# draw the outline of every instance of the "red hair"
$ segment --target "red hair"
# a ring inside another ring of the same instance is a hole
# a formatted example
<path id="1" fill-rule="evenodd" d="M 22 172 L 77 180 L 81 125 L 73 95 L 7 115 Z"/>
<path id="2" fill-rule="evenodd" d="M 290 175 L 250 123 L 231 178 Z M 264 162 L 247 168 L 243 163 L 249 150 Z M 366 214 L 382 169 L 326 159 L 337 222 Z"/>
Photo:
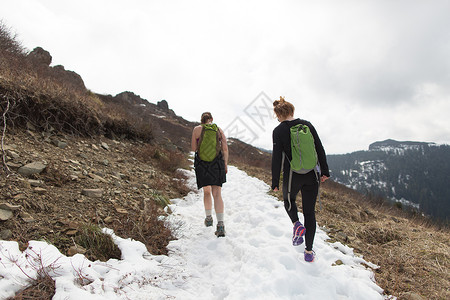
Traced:
<path id="1" fill-rule="evenodd" d="M 284 97 L 280 96 L 280 100 L 273 101 L 274 111 L 278 118 L 285 119 L 290 116 L 293 116 L 295 109 L 293 105 L 289 102 L 285 101 Z"/>

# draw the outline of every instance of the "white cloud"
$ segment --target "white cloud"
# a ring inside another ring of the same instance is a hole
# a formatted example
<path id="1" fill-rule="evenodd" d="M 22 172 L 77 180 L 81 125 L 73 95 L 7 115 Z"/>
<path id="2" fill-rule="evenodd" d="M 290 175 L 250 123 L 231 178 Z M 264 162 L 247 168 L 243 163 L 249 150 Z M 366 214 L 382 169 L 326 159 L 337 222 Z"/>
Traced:
<path id="1" fill-rule="evenodd" d="M 443 111 L 448 111 L 450 78 L 450 36 L 448 32 L 450 21 L 447 17 L 450 6 L 449 2 L 437 0 L 430 3 L 417 0 L 409 1 L 317 1 L 313 3 L 304 1 L 83 1 L 73 2 L 50 0 L 30 1 L 2 1 L 2 19 L 16 30 L 24 43 L 30 49 L 40 45 L 52 54 L 54 64 L 60 64 L 82 75 L 87 87 L 96 92 L 114 94 L 127 90 L 132 91 L 152 102 L 166 99 L 175 112 L 189 120 L 198 120 L 202 111 L 211 111 L 220 125 L 225 128 L 235 117 L 242 115 L 245 108 L 262 90 L 273 99 L 283 95 L 296 106 L 297 116 L 310 120 L 316 127 L 328 153 L 348 152 L 367 148 L 370 143 L 387 138 L 403 140 L 423 140 L 449 143 L 450 130 Z M 257 146 L 271 147 L 270 135 L 262 134 Z M 426 128 L 426 134 L 419 128 Z"/>

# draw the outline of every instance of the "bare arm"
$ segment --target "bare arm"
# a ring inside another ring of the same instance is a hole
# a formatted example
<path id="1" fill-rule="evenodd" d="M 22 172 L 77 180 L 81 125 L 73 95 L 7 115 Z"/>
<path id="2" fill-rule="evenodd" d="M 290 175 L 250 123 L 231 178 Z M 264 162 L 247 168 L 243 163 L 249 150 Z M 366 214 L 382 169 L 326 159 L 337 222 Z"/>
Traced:
<path id="1" fill-rule="evenodd" d="M 200 126 L 196 126 L 193 130 L 192 134 L 191 143 L 191 149 L 192 151 L 196 151 L 198 146 L 198 139 L 200 138 L 202 127 Z"/>
<path id="2" fill-rule="evenodd" d="M 223 131 L 219 127 L 219 129 L 221 136 L 221 147 L 223 155 L 223 157 L 225 164 L 225 168 L 227 172 L 228 159 L 229 155 L 228 149 L 227 140 L 227 139 Z"/>

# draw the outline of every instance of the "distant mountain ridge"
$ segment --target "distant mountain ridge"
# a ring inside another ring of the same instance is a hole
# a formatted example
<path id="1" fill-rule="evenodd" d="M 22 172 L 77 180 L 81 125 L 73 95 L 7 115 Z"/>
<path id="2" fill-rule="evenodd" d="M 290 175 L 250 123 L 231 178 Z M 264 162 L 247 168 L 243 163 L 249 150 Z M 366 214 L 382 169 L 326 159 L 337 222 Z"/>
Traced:
<path id="1" fill-rule="evenodd" d="M 405 141 L 401 142 L 390 139 L 372 143 L 367 151 L 361 151 L 340 155 L 328 155 L 328 161 L 331 173 L 335 181 L 362 192 L 385 197 L 395 202 L 401 202 L 403 206 L 412 207 L 432 217 L 448 222 L 448 217 L 450 213 L 450 188 L 448 181 L 450 170 L 450 146 L 424 142 Z"/>
<path id="2" fill-rule="evenodd" d="M 387 139 L 387 140 L 375 142 L 369 145 L 369 150 L 381 150 L 389 148 L 402 149 L 406 149 L 415 148 L 423 146 L 436 146 L 436 144 L 434 143 L 421 142 L 407 141 L 398 141 L 391 139 Z"/>

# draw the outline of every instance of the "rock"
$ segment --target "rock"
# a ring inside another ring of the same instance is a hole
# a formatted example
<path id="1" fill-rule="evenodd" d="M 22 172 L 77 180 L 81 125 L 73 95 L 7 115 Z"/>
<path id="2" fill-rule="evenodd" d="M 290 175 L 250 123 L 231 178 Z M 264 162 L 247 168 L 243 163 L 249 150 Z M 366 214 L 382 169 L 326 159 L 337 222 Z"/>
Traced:
<path id="1" fill-rule="evenodd" d="M 0 231 L 0 240 L 7 240 L 11 238 L 12 236 L 12 231 L 8 229 L 5 229 Z"/>
<path id="2" fill-rule="evenodd" d="M 109 150 L 109 148 L 108 144 L 107 144 L 104 142 L 102 142 L 101 145 L 102 148 L 106 150 Z"/>
<path id="3" fill-rule="evenodd" d="M 13 144 L 11 145 L 4 145 L 3 148 L 5 151 L 10 150 L 14 150 L 18 147 L 17 146 Z"/>
<path id="4" fill-rule="evenodd" d="M 36 187 L 35 189 L 34 187 L 34 192 L 40 194 L 44 194 L 48 191 L 45 189 L 40 187 Z"/>
<path id="5" fill-rule="evenodd" d="M 164 110 L 169 110 L 168 102 L 166 100 L 162 100 L 157 102 L 157 107 Z"/>
<path id="6" fill-rule="evenodd" d="M 67 252 L 68 257 L 69 256 L 72 256 L 76 254 L 83 254 L 83 255 L 88 251 L 85 248 L 79 245 L 75 244 L 75 245 L 70 247 Z"/>
<path id="7" fill-rule="evenodd" d="M 78 232 L 78 230 L 76 229 L 69 229 L 66 233 L 66 235 L 71 236 L 75 236 Z"/>
<path id="8" fill-rule="evenodd" d="M 101 182 L 105 183 L 108 181 L 106 180 L 100 176 L 90 173 L 92 174 L 87 175 L 90 177 L 95 181 L 93 182 Z"/>
<path id="9" fill-rule="evenodd" d="M 66 70 L 63 65 L 58 65 L 56 66 L 55 66 L 51 69 L 54 74 L 59 80 L 63 82 L 67 85 L 71 85 L 73 87 L 84 91 L 86 88 L 83 80 L 81 76 L 75 72 L 74 71 Z"/>
<path id="10" fill-rule="evenodd" d="M 80 162 L 79 162 L 75 160 L 69 159 L 69 162 L 78 166 L 80 165 Z"/>
<path id="11" fill-rule="evenodd" d="M 100 163 L 105 166 L 108 166 L 109 164 L 109 162 L 106 158 L 104 161 L 103 159 Z"/>
<path id="12" fill-rule="evenodd" d="M 27 199 L 27 196 L 24 194 L 18 194 L 13 197 L 15 200 L 23 200 Z"/>
<path id="13" fill-rule="evenodd" d="M 94 144 L 91 145 L 94 150 L 99 150 L 99 148 Z"/>
<path id="14" fill-rule="evenodd" d="M 68 144 L 66 144 L 68 143 L 63 141 L 57 140 L 53 140 L 52 143 L 59 148 L 63 149 L 66 148 Z"/>
<path id="15" fill-rule="evenodd" d="M 97 198 L 102 197 L 103 193 L 103 189 L 83 189 L 81 193 L 86 196 L 89 197 Z"/>
<path id="16" fill-rule="evenodd" d="M 49 52 L 40 47 L 36 47 L 29 53 L 27 57 L 34 63 L 38 64 L 42 64 L 48 66 L 50 65 L 52 61 L 52 57 Z"/>
<path id="17" fill-rule="evenodd" d="M 12 211 L 16 211 L 20 209 L 22 207 L 19 205 L 14 205 L 7 203 L 1 203 L 0 205 L 0 209 L 2 209 Z"/>
<path id="18" fill-rule="evenodd" d="M 332 265 L 335 266 L 343 265 L 343 264 L 342 260 L 339 260 L 335 261 L 336 262 Z"/>
<path id="19" fill-rule="evenodd" d="M 341 232 L 337 232 L 339 233 L 336 233 L 336 237 L 337 239 L 345 242 L 348 241 L 348 237 L 345 233 Z"/>
<path id="20" fill-rule="evenodd" d="M 119 178 L 123 180 L 129 180 L 129 176 L 126 175 L 118 172 L 114 174 L 117 178 Z"/>
<path id="21" fill-rule="evenodd" d="M 77 155 L 84 159 L 88 159 L 89 158 L 85 153 L 81 153 Z"/>
<path id="22" fill-rule="evenodd" d="M 8 167 L 9 168 L 13 170 L 18 170 L 22 165 L 20 164 L 11 162 L 7 162 L 6 164 Z"/>
<path id="23" fill-rule="evenodd" d="M 22 175 L 23 176 L 27 176 L 41 173 L 46 167 L 46 165 L 44 163 L 40 162 L 33 162 L 23 166 L 18 169 L 18 173 Z"/>
<path id="24" fill-rule="evenodd" d="M 106 224 L 111 224 L 113 222 L 114 218 L 111 216 L 109 216 L 105 218 L 104 221 Z"/>
<path id="25" fill-rule="evenodd" d="M 418 294 L 413 292 L 406 292 L 402 294 L 401 294 L 398 300 L 424 300 L 424 298 Z"/>
<path id="26" fill-rule="evenodd" d="M 71 175 L 69 176 L 72 181 L 76 181 L 80 178 L 76 175 Z"/>
<path id="27" fill-rule="evenodd" d="M 11 158 L 16 159 L 20 158 L 20 155 L 15 152 L 11 150 L 6 150 L 6 152 L 7 156 Z"/>
<path id="28" fill-rule="evenodd" d="M 12 211 L 8 210 L 0 209 L 0 221 L 5 221 L 10 219 L 13 215 Z"/>
<path id="29" fill-rule="evenodd" d="M 118 207 L 115 208 L 118 213 L 123 214 L 128 214 L 128 211 L 126 209 Z"/>
<path id="30" fill-rule="evenodd" d="M 20 212 L 20 216 L 23 220 L 24 221 L 27 223 L 33 222 L 35 221 L 34 219 L 29 213 L 25 212 L 21 211 L 23 212 Z"/>
<path id="31" fill-rule="evenodd" d="M 39 180 L 36 180 L 31 179 L 27 180 L 30 185 L 30 186 L 35 187 L 41 187 L 43 185 L 43 181 Z"/>

